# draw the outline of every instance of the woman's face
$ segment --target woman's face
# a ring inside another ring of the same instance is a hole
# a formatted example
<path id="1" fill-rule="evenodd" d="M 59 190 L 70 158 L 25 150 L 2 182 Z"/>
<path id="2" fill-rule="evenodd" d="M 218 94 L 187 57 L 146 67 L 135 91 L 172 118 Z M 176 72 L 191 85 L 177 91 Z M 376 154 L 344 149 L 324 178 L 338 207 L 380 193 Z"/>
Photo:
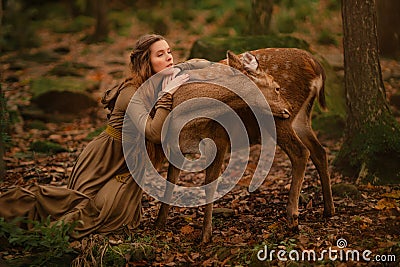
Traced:
<path id="1" fill-rule="evenodd" d="M 150 62 L 154 73 L 157 73 L 169 67 L 173 67 L 173 57 L 171 53 L 171 50 L 168 44 L 165 40 L 160 40 L 153 43 L 150 47 Z"/>

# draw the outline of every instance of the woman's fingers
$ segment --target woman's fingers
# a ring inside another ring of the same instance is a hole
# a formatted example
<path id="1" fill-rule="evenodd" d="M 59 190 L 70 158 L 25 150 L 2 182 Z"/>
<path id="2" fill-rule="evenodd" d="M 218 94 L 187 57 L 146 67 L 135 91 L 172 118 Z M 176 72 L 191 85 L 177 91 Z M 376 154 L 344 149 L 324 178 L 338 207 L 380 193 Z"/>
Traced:
<path id="1" fill-rule="evenodd" d="M 189 75 L 187 74 L 183 74 L 181 75 L 180 75 L 171 80 L 163 89 L 164 92 L 169 92 L 167 93 L 173 94 L 178 88 L 181 85 L 189 80 Z"/>

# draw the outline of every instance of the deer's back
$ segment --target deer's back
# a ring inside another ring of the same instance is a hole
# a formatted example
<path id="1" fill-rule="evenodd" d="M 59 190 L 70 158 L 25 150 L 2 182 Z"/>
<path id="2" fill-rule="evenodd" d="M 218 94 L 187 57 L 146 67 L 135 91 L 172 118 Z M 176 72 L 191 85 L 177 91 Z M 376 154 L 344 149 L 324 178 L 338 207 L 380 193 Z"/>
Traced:
<path id="1" fill-rule="evenodd" d="M 320 64 L 313 58 L 311 54 L 303 50 L 292 48 L 266 48 L 253 51 L 253 53 L 259 61 L 259 64 L 262 69 L 266 69 L 269 74 L 272 75 L 277 82 L 281 87 L 281 95 L 286 98 L 293 108 L 292 112 L 297 113 L 309 96 L 311 92 L 311 85 L 315 79 L 325 79 L 325 74 Z"/>

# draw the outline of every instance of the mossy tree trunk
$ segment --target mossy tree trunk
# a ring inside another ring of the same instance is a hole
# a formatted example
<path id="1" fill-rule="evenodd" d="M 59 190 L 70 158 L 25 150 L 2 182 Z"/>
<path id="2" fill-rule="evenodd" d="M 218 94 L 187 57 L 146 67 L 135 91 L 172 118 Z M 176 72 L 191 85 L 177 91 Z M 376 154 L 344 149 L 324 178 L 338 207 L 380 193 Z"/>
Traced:
<path id="1" fill-rule="evenodd" d="M 250 22 L 249 27 L 249 34 L 254 35 L 261 35 L 269 33 L 274 1 L 272 0 L 251 0 L 251 10 L 249 22 Z"/>
<path id="2" fill-rule="evenodd" d="M 377 183 L 399 182 L 400 176 L 400 127 L 391 113 L 385 98 L 385 90 L 382 78 L 380 65 L 377 33 L 375 1 L 342 0 L 342 13 L 344 36 L 345 86 L 348 111 L 344 142 L 336 159 L 336 165 L 346 174 L 355 176 L 364 182 L 369 181 Z"/>

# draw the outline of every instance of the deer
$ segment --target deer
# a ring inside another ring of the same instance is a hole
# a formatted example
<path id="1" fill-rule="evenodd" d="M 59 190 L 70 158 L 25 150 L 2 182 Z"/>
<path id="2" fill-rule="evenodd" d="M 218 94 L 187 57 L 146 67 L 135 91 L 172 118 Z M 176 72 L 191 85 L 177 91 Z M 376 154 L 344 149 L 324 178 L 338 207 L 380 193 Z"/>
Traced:
<path id="1" fill-rule="evenodd" d="M 322 109 L 326 109 L 326 104 L 324 92 L 325 73 L 320 63 L 304 50 L 293 48 L 265 48 L 247 52 L 237 55 L 227 50 L 227 58 L 218 62 L 237 69 L 252 79 L 260 90 L 265 90 L 265 97 L 270 105 L 276 129 L 277 143 L 288 156 L 292 165 L 292 177 L 286 210 L 287 216 L 287 223 L 290 229 L 297 229 L 299 213 L 298 209 L 300 193 L 306 169 L 306 164 L 310 157 L 317 169 L 321 181 L 324 204 L 324 216 L 331 217 L 335 212 L 333 203 L 326 151 L 317 138 L 311 127 L 311 111 L 316 97 Z M 180 149 L 183 154 L 198 152 L 198 136 L 206 136 L 212 139 L 217 147 L 217 151 L 213 162 L 205 169 L 205 185 L 217 179 L 220 174 L 224 156 L 229 148 L 229 138 L 223 128 L 215 122 L 207 120 L 198 120 L 198 124 L 187 125 L 181 129 L 179 140 Z M 260 130 L 250 109 L 242 105 L 241 101 L 232 101 L 232 107 L 243 120 L 250 139 L 250 145 L 260 143 Z M 207 91 L 207 84 L 183 84 L 174 95 L 173 108 L 187 100 L 202 95 L 202 92 Z M 202 243 L 211 242 L 212 234 L 212 216 L 213 206 L 212 202 L 205 205 L 202 233 Z M 161 229 L 165 226 L 170 205 L 163 201 L 160 207 L 154 226 Z M 167 174 L 167 181 L 175 184 L 180 172 L 179 168 L 170 163 Z M 264 80 L 268 80 L 269 89 L 258 79 L 254 78 L 255 74 L 264 75 Z M 171 193 L 166 190 L 165 199 L 171 198 Z M 205 194 L 211 195 L 215 192 L 211 190 Z"/>

